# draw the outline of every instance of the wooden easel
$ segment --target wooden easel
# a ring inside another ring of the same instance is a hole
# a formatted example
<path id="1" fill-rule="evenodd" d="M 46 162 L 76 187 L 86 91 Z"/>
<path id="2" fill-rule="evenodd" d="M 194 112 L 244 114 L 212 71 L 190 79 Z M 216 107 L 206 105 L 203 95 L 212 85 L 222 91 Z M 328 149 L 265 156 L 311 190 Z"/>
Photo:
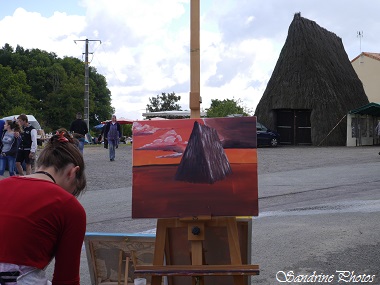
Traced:
<path id="1" fill-rule="evenodd" d="M 192 285 L 204 285 L 204 276 L 233 276 L 235 285 L 244 285 L 244 275 L 259 275 L 259 265 L 252 265 L 242 264 L 236 217 L 223 217 L 197 216 L 186 218 L 158 219 L 157 224 L 155 248 L 153 265 L 145 266 L 135 265 L 135 275 L 152 275 L 152 285 L 161 285 L 163 276 L 188 276 L 192 277 Z M 190 44 L 190 99 L 189 104 L 191 111 L 190 118 L 200 118 L 200 41 L 199 32 L 200 28 L 199 15 L 200 5 L 199 0 L 191 0 L 190 15 L 191 13 L 190 27 L 191 31 Z M 214 226 L 226 227 L 228 235 L 228 244 L 230 255 L 230 263 L 223 265 L 207 265 L 203 264 L 203 248 L 202 243 L 205 239 L 205 228 Z M 167 253 L 165 256 L 165 248 L 169 248 L 168 232 L 169 228 L 176 228 L 179 227 L 187 227 L 187 238 L 191 245 L 191 265 L 173 265 Z M 173 284 L 169 280 L 169 285 Z"/>
<path id="2" fill-rule="evenodd" d="M 198 217 L 165 219 L 158 219 L 156 237 L 153 265 L 143 266 L 136 265 L 135 275 L 152 275 L 152 285 L 161 285 L 163 276 L 169 276 L 169 284 L 174 284 L 170 280 L 170 276 L 187 276 L 192 277 L 192 285 L 204 284 L 203 276 L 233 276 L 234 281 L 234 285 L 244 285 L 244 275 L 259 275 L 259 265 L 242 264 L 241 258 L 237 224 L 235 217 L 221 217 L 199 216 Z M 203 258 L 203 248 L 202 243 L 205 239 L 205 227 L 226 227 L 228 236 L 228 244 L 230 255 L 230 261 L 223 265 L 205 265 Z M 168 231 L 171 228 L 177 228 L 182 227 L 187 228 L 187 238 L 191 245 L 191 265 L 176 265 L 171 263 L 171 261 L 165 253 L 165 249 L 169 248 Z"/>

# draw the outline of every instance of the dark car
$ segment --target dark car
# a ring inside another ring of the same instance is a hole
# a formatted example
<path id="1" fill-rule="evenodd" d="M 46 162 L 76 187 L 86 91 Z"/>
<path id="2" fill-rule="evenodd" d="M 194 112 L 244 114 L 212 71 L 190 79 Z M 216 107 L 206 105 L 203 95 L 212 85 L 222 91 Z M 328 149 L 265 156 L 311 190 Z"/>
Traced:
<path id="1" fill-rule="evenodd" d="M 279 144 L 280 140 L 280 135 L 276 132 L 269 129 L 260 123 L 258 121 L 256 125 L 257 131 L 257 142 L 258 146 L 265 146 L 263 145 L 275 147 Z"/>

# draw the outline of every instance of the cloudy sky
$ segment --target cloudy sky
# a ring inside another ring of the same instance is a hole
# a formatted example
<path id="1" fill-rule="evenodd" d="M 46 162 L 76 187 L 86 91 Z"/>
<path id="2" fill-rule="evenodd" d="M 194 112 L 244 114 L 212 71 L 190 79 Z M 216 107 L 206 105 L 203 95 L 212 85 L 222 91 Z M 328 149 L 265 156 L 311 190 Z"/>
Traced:
<path id="1" fill-rule="evenodd" d="M 0 0 L 0 45 L 7 43 L 14 47 L 19 45 L 27 49 L 36 48 L 56 53 L 59 57 L 70 56 L 82 59 L 85 46 L 83 41 L 75 44 L 73 40 L 101 40 L 101 44 L 96 41 L 91 41 L 89 47 L 91 66 L 95 67 L 99 73 L 105 76 L 112 94 L 112 104 L 116 111 L 116 115 L 134 119 L 141 119 L 150 98 L 165 92 L 174 92 L 182 97 L 180 103 L 183 110 L 189 110 L 190 72 L 190 0 L 68 0 L 62 1 L 40 0 Z M 359 55 L 360 51 L 371 52 L 380 52 L 380 20 L 379 15 L 380 1 L 370 0 L 222 0 L 200 0 L 201 95 L 203 100 L 201 109 L 209 108 L 212 99 L 222 99 L 231 98 L 240 99 L 246 107 L 254 111 L 265 89 L 286 39 L 288 28 L 295 13 L 301 12 L 301 16 L 311 20 L 342 38 L 345 49 L 350 60 Z M 358 31 L 363 32 L 363 38 L 357 36 Z"/>

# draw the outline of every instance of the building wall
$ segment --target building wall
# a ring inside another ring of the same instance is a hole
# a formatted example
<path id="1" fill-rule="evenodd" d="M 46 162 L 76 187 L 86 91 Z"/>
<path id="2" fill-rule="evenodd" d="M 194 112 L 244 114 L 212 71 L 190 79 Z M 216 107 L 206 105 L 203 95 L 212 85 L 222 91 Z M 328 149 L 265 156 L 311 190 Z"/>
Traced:
<path id="1" fill-rule="evenodd" d="M 362 54 L 354 60 L 352 62 L 353 67 L 357 74 L 360 80 L 362 81 L 364 89 L 370 103 L 371 102 L 380 103 L 380 60 L 372 58 Z"/>

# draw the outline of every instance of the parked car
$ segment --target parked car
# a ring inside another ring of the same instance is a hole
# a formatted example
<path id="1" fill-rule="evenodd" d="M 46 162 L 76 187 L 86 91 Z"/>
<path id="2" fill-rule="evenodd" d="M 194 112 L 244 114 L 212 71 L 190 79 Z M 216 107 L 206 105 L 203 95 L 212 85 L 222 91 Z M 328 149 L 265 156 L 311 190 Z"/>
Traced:
<path id="1" fill-rule="evenodd" d="M 256 126 L 257 130 L 257 145 L 260 146 L 264 146 L 264 145 L 268 146 L 275 147 L 279 144 L 280 140 L 280 135 L 276 132 L 269 129 L 262 124 L 258 122 L 257 122 Z"/>
<path id="2" fill-rule="evenodd" d="M 28 121 L 36 130 L 40 130 L 41 128 L 41 126 L 37 120 L 33 115 L 27 115 L 28 119 Z M 1 119 L 6 120 L 16 120 L 19 115 L 12 115 L 10 116 L 4 117 Z"/>

